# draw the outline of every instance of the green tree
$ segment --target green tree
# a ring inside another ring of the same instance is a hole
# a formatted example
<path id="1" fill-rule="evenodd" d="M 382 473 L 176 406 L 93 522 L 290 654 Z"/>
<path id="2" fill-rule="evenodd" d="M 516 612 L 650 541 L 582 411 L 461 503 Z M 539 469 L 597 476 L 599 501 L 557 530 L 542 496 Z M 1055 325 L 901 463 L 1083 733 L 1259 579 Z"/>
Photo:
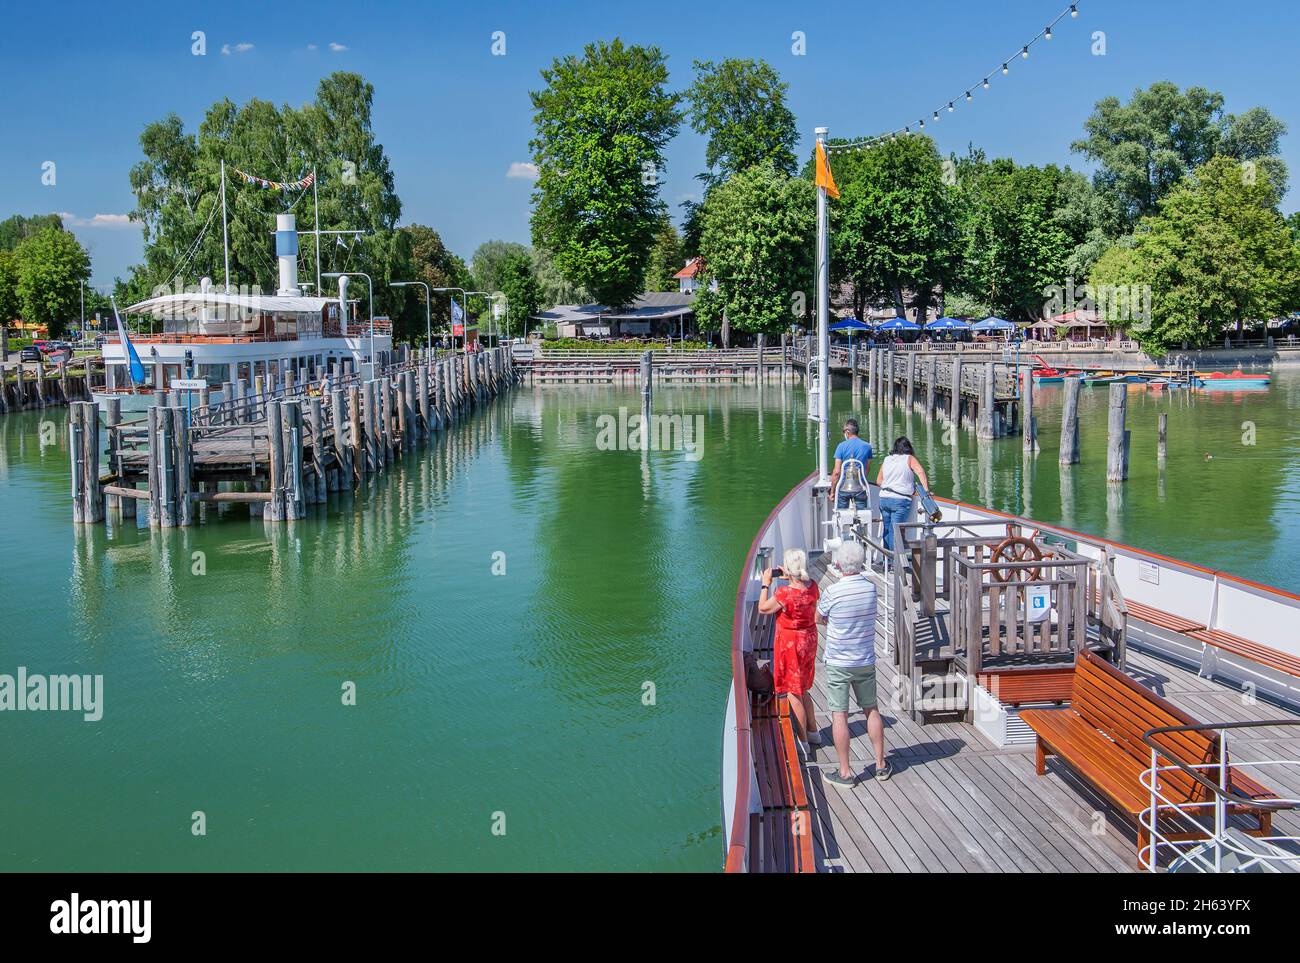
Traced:
<path id="1" fill-rule="evenodd" d="M 704 206 L 701 245 L 704 268 L 695 302 L 696 314 L 703 328 L 722 330 L 724 344 L 728 342 L 730 329 L 775 335 L 787 330 L 812 302 L 811 292 L 815 239 L 815 189 L 806 179 L 788 177 L 769 162 L 741 171 L 713 188 Z"/>
<path id="2" fill-rule="evenodd" d="M 1155 211 L 1158 204 L 1186 174 L 1218 154 L 1257 165 L 1279 200 L 1286 188 L 1286 168 L 1279 156 L 1279 141 L 1287 128 L 1264 108 L 1256 107 L 1239 116 L 1223 114 L 1224 95 L 1197 86 L 1181 90 L 1173 82 L 1161 81 L 1135 93 L 1127 104 L 1112 96 L 1099 101 L 1085 125 L 1086 136 L 1071 146 L 1099 164 L 1096 181 L 1098 187 L 1114 194 L 1129 224 Z"/>
<path id="3" fill-rule="evenodd" d="M 16 260 L 12 251 L 0 249 L 0 325 L 7 324 L 18 317 L 21 309 L 17 288 L 18 277 Z"/>
<path id="4" fill-rule="evenodd" d="M 720 62 L 698 61 L 694 62 L 695 80 L 686 93 L 691 127 L 706 138 L 706 172 L 698 176 L 710 187 L 739 171 L 770 161 L 776 170 L 787 175 L 795 174 L 797 166 L 794 150 L 798 140 L 795 115 L 786 105 L 787 86 L 773 67 L 764 61 L 749 59 L 726 59 Z"/>
<path id="5" fill-rule="evenodd" d="M 57 214 L 27 216 L 14 215 L 0 222 L 0 251 L 12 251 L 26 238 L 47 229 L 63 230 L 62 218 Z"/>
<path id="6" fill-rule="evenodd" d="M 533 259 L 527 251 L 512 251 L 506 255 L 500 265 L 498 286 L 486 289 L 505 294 L 508 313 L 509 330 L 504 332 L 510 336 L 521 335 L 528 330 L 529 318 L 541 310 L 541 288 L 534 271 Z"/>
<path id="7" fill-rule="evenodd" d="M 1289 313 L 1300 305 L 1300 255 L 1288 225 L 1272 204 L 1277 191 L 1264 175 L 1256 179 L 1243 178 L 1239 161 L 1222 156 L 1213 158 L 1169 192 L 1156 213 L 1143 219 L 1135 232 L 1131 253 L 1108 252 L 1098 263 L 1090 280 L 1094 286 L 1146 283 L 1151 287 L 1151 317 L 1131 330 L 1149 350 L 1161 351 L 1179 345 L 1202 346 L 1216 342 L 1230 326 L 1240 331 L 1245 323 L 1265 320 Z"/>
<path id="8" fill-rule="evenodd" d="M 398 229 L 409 273 L 405 279 L 422 281 L 432 289 L 458 287 L 468 290 L 474 287 L 470 280 L 470 273 L 464 262 L 447 248 L 436 230 L 425 225 L 413 224 Z M 418 339 L 423 339 L 426 321 L 423 290 L 406 288 L 410 296 L 401 313 L 403 327 Z M 429 316 L 434 334 L 449 332 L 451 321 L 451 301 L 454 297 L 459 304 L 459 292 L 430 291 Z"/>
<path id="9" fill-rule="evenodd" d="M 502 290 L 504 265 L 512 256 L 521 254 L 527 258 L 531 258 L 531 251 L 528 245 L 500 240 L 490 240 L 480 244 L 471 257 L 470 266 L 476 285 L 479 289 L 494 292 Z"/>
<path id="10" fill-rule="evenodd" d="M 558 57 L 542 74 L 546 87 L 531 94 L 536 134 L 529 144 L 538 172 L 532 220 L 534 246 L 548 250 L 561 276 L 574 285 L 587 288 L 598 301 L 609 306 L 627 305 L 639 294 L 647 262 L 664 206 L 659 196 L 658 180 L 665 170 L 663 151 L 680 125 L 679 97 L 668 92 L 666 58 L 657 47 L 627 46 L 617 39 L 588 45 L 581 56 Z"/>
<path id="11" fill-rule="evenodd" d="M 13 252 L 16 265 L 16 290 L 22 316 L 28 322 L 47 326 L 51 338 L 61 336 L 68 321 L 79 316 L 81 283 L 90 278 L 90 257 L 71 233 L 49 227 L 24 239 Z"/>
<path id="12" fill-rule="evenodd" d="M 1053 165 L 1020 167 L 1004 158 L 988 164 L 967 167 L 962 185 L 965 256 L 961 290 L 1009 320 L 1027 322 L 1039 319 L 1047 286 L 1064 284 L 1071 255 L 1087 236 L 1088 222 L 1079 212 L 1064 208 L 1066 185 L 1072 174 Z"/>
<path id="13" fill-rule="evenodd" d="M 316 170 L 321 229 L 357 232 L 321 238 L 321 271 L 364 270 L 375 278 L 376 313 L 397 314 L 410 296 L 385 284 L 402 273 L 403 253 L 395 227 L 401 212 L 388 160 L 372 128 L 373 87 L 356 74 L 339 72 L 320 80 L 315 101 L 297 109 L 254 99 L 239 107 L 227 99 L 210 106 L 196 134 L 187 133 L 175 114 L 147 126 L 139 139 L 145 158 L 133 167 L 130 178 L 137 205 L 131 216 L 145 228 L 145 257 L 141 275 L 149 285 L 187 286 L 206 274 L 220 284 L 224 278 L 221 214 L 221 162 L 225 160 L 231 285 L 260 285 L 263 290 L 275 291 L 277 278 L 272 230 L 275 214 L 294 208 L 301 229 L 312 227 L 312 191 L 290 192 L 264 189 L 245 182 L 231 168 L 280 182 L 295 182 Z M 303 281 L 315 276 L 315 241 L 305 236 L 299 246 Z"/>
<path id="14" fill-rule="evenodd" d="M 679 284 L 673 276 L 683 268 L 682 244 L 681 239 L 670 218 L 665 214 L 655 240 L 647 267 L 643 290 L 665 292 L 678 290 Z"/>
<path id="15" fill-rule="evenodd" d="M 832 279 L 853 283 L 859 305 L 884 297 L 892 299 L 897 310 L 903 310 L 908 292 L 917 311 L 923 313 L 934 301 L 936 288 L 949 288 L 959 277 L 962 249 L 958 218 L 958 195 L 932 141 L 924 135 L 913 135 L 882 143 L 849 159 L 838 153 L 832 159 L 842 197 L 832 203 Z"/>

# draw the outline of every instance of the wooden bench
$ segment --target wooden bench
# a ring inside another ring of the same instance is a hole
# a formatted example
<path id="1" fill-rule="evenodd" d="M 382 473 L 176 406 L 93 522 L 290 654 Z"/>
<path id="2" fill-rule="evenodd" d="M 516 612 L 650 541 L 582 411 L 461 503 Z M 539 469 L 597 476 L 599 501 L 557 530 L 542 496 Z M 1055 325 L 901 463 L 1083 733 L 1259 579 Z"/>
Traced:
<path id="1" fill-rule="evenodd" d="M 1057 755 L 1137 826 L 1138 867 L 1145 870 L 1143 851 L 1151 844 L 1148 819 L 1142 815 L 1150 806 L 1150 792 L 1140 781 L 1141 774 L 1150 767 L 1151 749 L 1141 738 L 1146 731 L 1165 726 L 1200 725 L 1195 719 L 1091 653 L 1083 653 L 1077 658 L 1069 707 L 1057 709 L 1026 709 L 1019 716 L 1036 734 L 1036 772 L 1045 775 L 1047 755 Z M 1154 738 L 1162 754 L 1158 764 L 1165 766 L 1175 759 L 1189 765 L 1213 764 L 1220 760 L 1219 736 L 1193 731 L 1161 734 Z M 1161 804 L 1176 803 L 1201 809 L 1196 815 L 1207 816 L 1212 802 L 1210 791 L 1180 769 L 1160 773 Z M 1230 769 L 1231 791 L 1258 801 L 1277 800 L 1275 794 L 1234 768 Z M 1247 831 L 1254 835 L 1268 835 L 1271 830 L 1271 810 L 1231 804 L 1229 814 L 1246 813 L 1254 817 L 1258 826 Z M 1203 838 L 1204 834 L 1190 833 L 1172 814 L 1161 817 L 1161 833 L 1168 839 L 1182 840 Z M 1210 770 L 1199 770 L 1211 779 Z M 1155 859 L 1154 849 L 1146 858 Z"/>
<path id="2" fill-rule="evenodd" d="M 812 835 L 813 814 L 810 810 L 788 700 L 780 695 L 763 700 L 751 694 L 751 741 L 762 812 L 751 814 L 751 871 L 810 873 L 816 872 Z"/>
<path id="3" fill-rule="evenodd" d="M 1074 665 L 1066 665 L 1004 670 L 1000 672 L 982 672 L 977 677 L 977 683 L 1004 705 L 1019 706 L 1026 703 L 1063 703 L 1069 701 L 1073 683 Z"/>
<path id="4" fill-rule="evenodd" d="M 1126 600 L 1130 616 L 1146 623 L 1186 637 L 1201 643 L 1204 648 L 1199 675 L 1212 678 L 1214 665 L 1214 650 L 1222 651 L 1300 679 L 1300 658 L 1220 629 L 1209 628 L 1201 621 L 1192 620 L 1147 605 Z"/>

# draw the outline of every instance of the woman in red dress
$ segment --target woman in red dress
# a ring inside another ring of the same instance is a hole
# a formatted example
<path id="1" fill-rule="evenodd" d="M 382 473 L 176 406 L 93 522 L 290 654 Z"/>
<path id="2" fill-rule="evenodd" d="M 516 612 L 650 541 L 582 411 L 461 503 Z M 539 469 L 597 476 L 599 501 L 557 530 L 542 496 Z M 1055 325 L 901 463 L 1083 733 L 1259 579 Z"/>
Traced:
<path id="1" fill-rule="evenodd" d="M 764 570 L 758 608 L 761 614 L 776 614 L 773 667 L 775 693 L 787 695 L 796 726 L 796 737 L 813 745 L 820 745 L 821 740 L 811 693 L 814 679 L 818 638 L 815 620 L 819 589 L 806 570 L 807 556 L 802 550 L 792 549 L 784 553 L 782 570 Z M 773 577 L 786 579 L 788 584 L 772 590 Z"/>

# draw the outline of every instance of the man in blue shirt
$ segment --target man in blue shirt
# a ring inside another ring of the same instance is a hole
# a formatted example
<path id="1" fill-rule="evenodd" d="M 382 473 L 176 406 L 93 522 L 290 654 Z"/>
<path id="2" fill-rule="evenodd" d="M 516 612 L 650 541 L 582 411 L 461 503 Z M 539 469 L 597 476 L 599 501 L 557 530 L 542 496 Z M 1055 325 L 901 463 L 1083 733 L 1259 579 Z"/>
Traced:
<path id="1" fill-rule="evenodd" d="M 868 507 L 867 469 L 873 453 L 872 446 L 859 437 L 859 424 L 854 418 L 846 419 L 843 429 L 844 439 L 836 448 L 834 454 L 834 466 L 830 480 L 831 492 L 836 495 L 836 509 L 847 509 L 852 498 L 855 508 L 864 509 Z"/>

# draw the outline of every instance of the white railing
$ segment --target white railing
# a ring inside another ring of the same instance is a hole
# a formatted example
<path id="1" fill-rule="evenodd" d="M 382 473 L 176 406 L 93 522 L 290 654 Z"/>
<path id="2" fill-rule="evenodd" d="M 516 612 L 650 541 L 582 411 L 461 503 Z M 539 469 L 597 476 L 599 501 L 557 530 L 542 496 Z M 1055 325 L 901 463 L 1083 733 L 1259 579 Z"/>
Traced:
<path id="1" fill-rule="evenodd" d="M 1140 774 L 1139 781 L 1149 794 L 1149 806 L 1139 816 L 1149 841 L 1138 850 L 1139 863 L 1150 872 L 1158 871 L 1162 851 L 1171 855 L 1171 866 L 1209 873 L 1260 871 L 1300 871 L 1300 852 L 1295 849 L 1300 837 L 1262 828 L 1248 846 L 1230 828 L 1227 817 L 1240 808 L 1266 813 L 1270 814 L 1300 806 L 1300 799 L 1277 798 L 1253 799 L 1234 792 L 1231 785 L 1232 770 L 1300 767 L 1300 759 L 1230 760 L 1228 750 L 1227 730 L 1266 727 L 1300 726 L 1300 719 L 1287 719 L 1162 727 L 1147 731 L 1142 738 L 1151 750 L 1151 766 Z M 1215 733 L 1218 759 L 1204 763 L 1189 763 L 1166 754 L 1155 740 L 1155 736 L 1181 732 Z M 1161 789 L 1160 773 L 1181 772 L 1206 791 L 1200 798 L 1177 800 L 1169 798 Z"/>

